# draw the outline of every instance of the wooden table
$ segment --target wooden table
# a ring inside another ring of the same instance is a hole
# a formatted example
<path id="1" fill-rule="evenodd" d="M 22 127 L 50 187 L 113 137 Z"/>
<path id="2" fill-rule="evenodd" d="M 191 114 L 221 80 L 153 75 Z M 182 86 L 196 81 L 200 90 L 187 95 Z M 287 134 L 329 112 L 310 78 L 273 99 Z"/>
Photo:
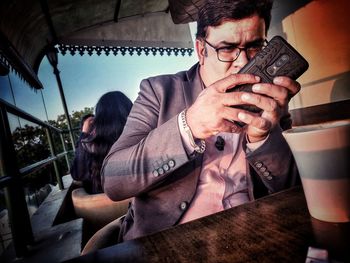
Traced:
<path id="1" fill-rule="evenodd" d="M 236 262 L 305 262 L 309 246 L 328 249 L 330 256 L 340 262 L 350 262 L 350 223 L 337 224 L 322 222 L 312 218 L 308 212 L 302 187 L 295 188 L 280 192 L 240 206 L 162 231 L 152 235 L 128 241 L 70 260 L 69 262 L 188 262 L 192 263 L 203 262 L 231 263 Z"/>

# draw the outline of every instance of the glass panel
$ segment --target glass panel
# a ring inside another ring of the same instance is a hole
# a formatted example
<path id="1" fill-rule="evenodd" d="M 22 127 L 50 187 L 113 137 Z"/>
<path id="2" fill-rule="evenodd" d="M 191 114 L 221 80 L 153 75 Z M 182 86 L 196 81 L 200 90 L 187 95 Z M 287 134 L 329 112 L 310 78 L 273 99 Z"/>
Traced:
<path id="1" fill-rule="evenodd" d="M 57 163 L 57 165 L 60 175 L 62 176 L 70 174 L 70 173 L 67 163 L 67 159 L 66 161 L 65 157 L 61 157 L 63 158 L 59 158 L 56 163 Z M 68 160 L 69 162 L 69 159 Z"/>
<path id="2" fill-rule="evenodd" d="M 64 115 L 64 112 L 59 91 L 57 84 L 56 78 L 53 72 L 53 68 L 52 67 L 45 56 L 42 61 L 40 65 L 40 70 L 39 68 L 38 76 L 40 80 L 45 88 L 42 91 L 42 93 L 44 100 L 47 112 L 49 122 L 54 126 L 59 127 L 57 123 L 57 119 L 58 115 Z M 65 85 L 64 81 L 62 85 Z"/>
<path id="3" fill-rule="evenodd" d="M 30 216 L 34 213 L 49 194 L 54 190 L 58 190 L 59 187 L 57 181 L 56 173 L 54 167 L 54 163 L 51 163 L 43 168 L 37 171 L 22 177 L 23 179 L 24 191 L 28 209 Z M 57 159 L 56 163 L 60 176 L 69 174 L 69 170 L 66 161 L 64 157 Z"/>
<path id="4" fill-rule="evenodd" d="M 0 255 L 1 255 L 10 243 L 12 240 L 12 236 L 9 219 L 8 215 L 8 211 L 6 203 L 5 194 L 5 190 L 6 188 L 0 190 Z"/>
<path id="5" fill-rule="evenodd" d="M 10 83 L 8 75 L 4 76 L 1 76 L 0 74 L 0 98 L 12 104 L 13 105 L 15 104 L 13 94 L 12 92 Z"/>
<path id="6" fill-rule="evenodd" d="M 9 77 L 12 87 L 14 95 L 16 106 L 22 110 L 27 112 L 32 115 L 44 121 L 47 121 L 47 119 L 43 102 L 40 91 L 35 90 L 29 87 L 29 85 L 25 82 L 14 72 L 10 72 Z"/>
<path id="7" fill-rule="evenodd" d="M 69 133 L 67 132 L 68 133 L 63 133 L 63 138 L 67 152 L 68 151 L 74 150 L 72 148 L 72 145 Z M 76 137 L 76 141 L 77 139 L 79 137 Z"/>
<path id="8" fill-rule="evenodd" d="M 19 127 L 20 127 L 20 124 L 19 117 L 16 116 L 12 114 L 8 113 L 8 117 L 10 129 L 12 133 Z"/>
<path id="9" fill-rule="evenodd" d="M 8 114 L 10 124 L 10 128 L 12 133 L 12 137 L 15 149 L 17 156 L 17 161 L 19 168 L 22 168 L 47 158 L 51 155 L 46 133 L 46 130 L 40 126 L 22 119 L 19 119 L 15 116 L 11 114 Z"/>
<path id="10" fill-rule="evenodd" d="M 62 153 L 64 150 L 62 143 L 62 141 L 59 133 L 55 131 L 52 131 L 51 134 L 52 134 L 52 138 L 54 146 L 56 153 L 57 154 Z"/>
<path id="11" fill-rule="evenodd" d="M 31 217 L 51 191 L 55 188 L 58 188 L 54 167 L 52 163 L 42 169 L 28 175 L 22 177 L 23 181 L 25 196 L 29 213 Z"/>
<path id="12" fill-rule="evenodd" d="M 69 163 L 71 164 L 72 163 L 75 156 L 74 157 L 74 152 L 72 151 L 70 152 L 69 152 L 67 156 L 68 156 Z"/>

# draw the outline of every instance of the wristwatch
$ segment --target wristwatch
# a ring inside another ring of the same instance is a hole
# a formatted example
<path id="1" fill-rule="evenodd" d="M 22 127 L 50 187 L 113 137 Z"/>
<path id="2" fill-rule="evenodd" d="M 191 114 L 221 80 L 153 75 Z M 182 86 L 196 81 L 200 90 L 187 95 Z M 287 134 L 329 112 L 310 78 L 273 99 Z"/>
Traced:
<path id="1" fill-rule="evenodd" d="M 201 139 L 199 141 L 200 143 L 198 144 L 196 143 L 191 130 L 187 123 L 186 116 L 186 111 L 188 110 L 184 109 L 180 114 L 180 115 L 182 126 L 187 135 L 188 135 L 189 141 L 195 152 L 200 153 L 200 154 L 205 152 L 206 147 L 205 140 Z"/>

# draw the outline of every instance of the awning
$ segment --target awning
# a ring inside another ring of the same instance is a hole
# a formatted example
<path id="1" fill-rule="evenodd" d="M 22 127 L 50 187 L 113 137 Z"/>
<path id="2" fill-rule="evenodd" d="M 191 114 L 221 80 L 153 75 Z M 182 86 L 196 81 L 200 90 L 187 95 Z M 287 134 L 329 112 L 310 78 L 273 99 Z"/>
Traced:
<path id="1" fill-rule="evenodd" d="M 187 23 L 194 20 L 198 3 L 202 1 L 146 0 L 36 0 L 1 0 L 0 5 L 0 31 L 1 43 L 0 60 L 11 60 L 11 65 L 30 82 L 32 87 L 41 88 L 41 84 L 36 76 L 38 68 L 48 46 L 59 44 L 61 48 L 83 48 L 94 46 L 111 47 L 168 48 L 177 50 L 192 49 L 193 45 L 189 27 Z M 22 62 L 12 61 L 15 57 Z"/>
<path id="2" fill-rule="evenodd" d="M 19 73 L 35 88 L 42 88 L 41 84 L 36 75 L 38 68 L 47 48 L 58 44 L 61 52 L 91 52 L 92 47 L 101 52 L 123 53 L 126 49 L 129 52 L 143 52 L 171 54 L 179 52 L 183 54 L 192 50 L 193 44 L 188 23 L 197 19 L 197 12 L 205 0 L 0 0 L 0 62 L 9 65 L 9 59 L 13 68 Z M 298 0 L 294 1 L 282 0 L 275 0 L 273 12 L 273 22 L 280 22 L 285 16 L 311 0 Z"/>

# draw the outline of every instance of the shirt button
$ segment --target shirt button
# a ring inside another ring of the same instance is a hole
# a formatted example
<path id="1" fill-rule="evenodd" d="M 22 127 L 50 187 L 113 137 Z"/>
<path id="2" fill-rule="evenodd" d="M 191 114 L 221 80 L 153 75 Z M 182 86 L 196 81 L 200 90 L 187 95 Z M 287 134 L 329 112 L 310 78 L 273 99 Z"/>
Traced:
<path id="1" fill-rule="evenodd" d="M 260 168 L 264 165 L 260 162 L 257 162 L 254 164 L 256 168 Z"/>
<path id="2" fill-rule="evenodd" d="M 158 177 L 159 175 L 158 171 L 156 170 L 155 170 L 151 173 L 153 173 L 153 176 Z"/>
<path id="3" fill-rule="evenodd" d="M 263 166 L 259 169 L 260 172 L 264 172 L 268 169 L 264 166 Z"/>
<path id="4" fill-rule="evenodd" d="M 269 171 L 265 171 L 264 173 L 263 171 L 263 176 L 267 177 L 271 174 L 270 173 Z"/>
<path id="5" fill-rule="evenodd" d="M 271 176 L 267 176 L 267 178 L 266 176 L 267 180 L 272 180 L 274 178 Z"/>
<path id="6" fill-rule="evenodd" d="M 164 164 L 163 167 L 164 171 L 168 171 L 170 168 L 168 164 Z"/>
<path id="7" fill-rule="evenodd" d="M 175 165 L 175 161 L 174 160 L 170 160 L 168 163 L 170 167 L 174 167 Z"/>
<path id="8" fill-rule="evenodd" d="M 187 207 L 187 202 L 183 201 L 182 203 L 181 201 L 180 208 L 181 210 L 185 210 Z"/>
<path id="9" fill-rule="evenodd" d="M 165 174 L 164 173 L 164 172 L 163 168 L 159 168 L 158 171 L 159 175 Z"/>

